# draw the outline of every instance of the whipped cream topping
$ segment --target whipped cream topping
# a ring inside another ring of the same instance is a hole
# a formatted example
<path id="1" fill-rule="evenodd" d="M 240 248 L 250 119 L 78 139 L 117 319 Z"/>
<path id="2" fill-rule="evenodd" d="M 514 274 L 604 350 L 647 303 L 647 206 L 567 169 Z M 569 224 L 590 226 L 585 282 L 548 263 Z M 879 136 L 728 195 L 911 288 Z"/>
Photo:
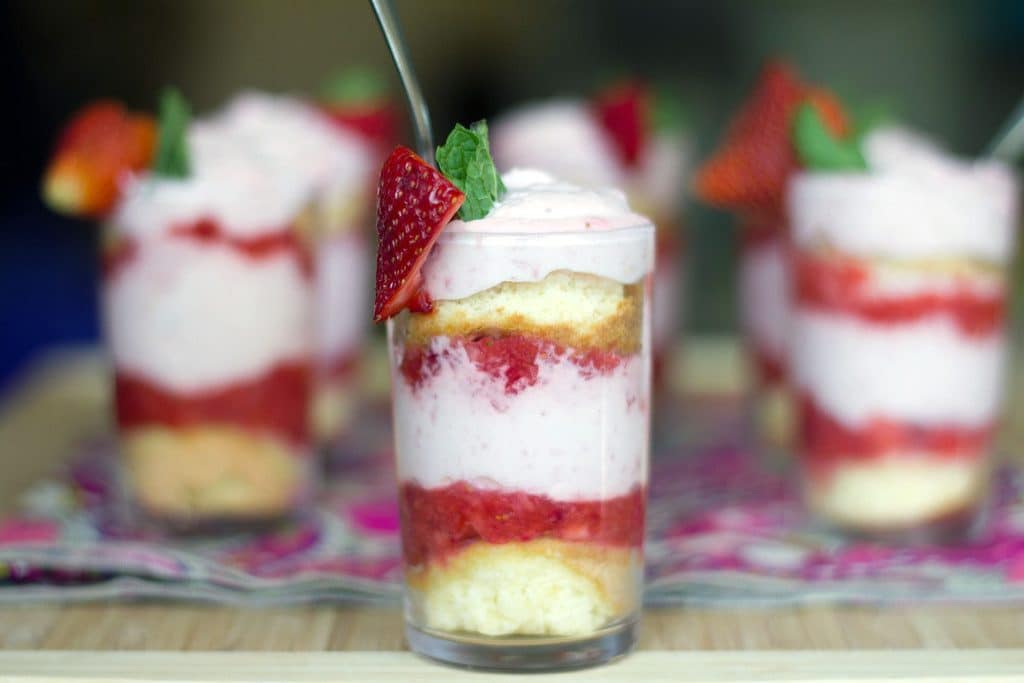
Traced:
<path id="1" fill-rule="evenodd" d="M 255 236 L 290 229 L 294 218 L 312 198 L 312 189 L 296 179 L 266 173 L 263 165 L 253 157 L 253 150 L 242 137 L 197 123 L 189 132 L 189 145 L 192 158 L 191 176 L 183 179 L 167 178 L 148 173 L 128 179 L 120 202 L 111 220 L 118 232 L 136 236 L 159 234 L 178 226 L 202 219 L 215 219 L 221 229 L 238 236 Z"/>
<path id="2" fill-rule="evenodd" d="M 613 190 L 583 188 L 556 180 L 544 172 L 533 170 L 514 170 L 502 176 L 508 191 L 485 218 L 473 221 L 453 220 L 445 229 L 424 265 L 423 274 L 427 292 L 435 299 L 461 299 L 504 282 L 540 281 L 553 271 L 561 270 L 593 274 L 628 284 L 637 282 L 654 268 L 653 228 L 648 220 L 630 210 L 623 194 Z"/>
<path id="3" fill-rule="evenodd" d="M 537 233 L 594 231 L 636 226 L 648 222 L 645 218 L 631 211 L 624 195 L 617 190 L 596 188 L 590 189 L 558 180 L 546 172 L 530 169 L 514 169 L 501 176 L 507 191 L 484 218 L 469 222 L 454 219 L 446 228 L 447 233 Z"/>
<path id="4" fill-rule="evenodd" d="M 1002 264 L 1009 262 L 1015 244 L 1018 192 L 1015 176 L 1007 166 L 993 160 L 965 161 L 951 157 L 923 138 L 901 129 L 878 129 L 865 139 L 864 152 L 870 171 L 866 173 L 801 173 L 790 184 L 788 200 L 794 240 L 806 247 L 831 246 L 864 256 L 888 256 L 898 258 L 971 258 Z"/>
<path id="5" fill-rule="evenodd" d="M 291 229 L 294 218 L 323 192 L 364 192 L 375 171 L 376 160 L 371 146 L 353 134 L 333 127 L 319 112 L 304 103 L 290 98 L 248 93 L 237 98 L 223 113 L 192 125 L 187 133 L 193 173 L 186 179 L 164 178 L 150 174 L 128 179 L 121 202 L 112 220 L 119 231 L 129 234 L 150 234 L 163 232 L 175 226 L 206 218 L 216 220 L 222 229 L 237 236 L 253 236 Z"/>
<path id="6" fill-rule="evenodd" d="M 497 120 L 491 128 L 492 151 L 498 167 L 503 170 L 518 167 L 540 168 L 570 182 L 589 187 L 621 187 L 624 183 L 624 175 L 616 159 L 614 150 L 600 126 L 582 102 L 565 99 L 529 105 L 512 112 Z"/>
<path id="7" fill-rule="evenodd" d="M 624 168 L 604 131 L 583 101 L 560 99 L 525 106 L 498 119 L 491 128 L 492 150 L 498 167 L 503 170 L 518 167 L 540 168 L 558 177 L 586 187 L 616 187 L 625 190 L 632 204 L 643 211 L 658 216 L 671 216 L 681 205 L 685 187 L 689 153 L 687 137 L 677 133 L 657 133 L 651 138 L 637 168 Z"/>
<path id="8" fill-rule="evenodd" d="M 256 153 L 272 171 L 289 176 L 299 176 L 320 190 L 335 187 L 353 187 L 362 190 L 379 169 L 379 160 L 372 145 L 356 134 L 333 124 L 315 108 L 297 99 L 254 92 L 238 95 L 215 119 L 216 123 L 242 136 L 252 144 Z"/>

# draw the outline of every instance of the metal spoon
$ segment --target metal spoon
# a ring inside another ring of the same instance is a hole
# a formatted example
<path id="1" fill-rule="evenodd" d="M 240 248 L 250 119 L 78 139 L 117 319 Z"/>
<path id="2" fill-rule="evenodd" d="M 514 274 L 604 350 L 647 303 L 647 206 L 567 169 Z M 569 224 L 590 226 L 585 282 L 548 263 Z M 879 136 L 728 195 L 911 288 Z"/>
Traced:
<path id="1" fill-rule="evenodd" d="M 369 0 L 371 4 L 403 85 L 415 128 L 416 145 L 419 153 L 429 164 L 434 162 L 434 144 L 428 108 L 408 57 L 405 44 L 402 39 L 399 25 L 391 0 Z"/>
<path id="2" fill-rule="evenodd" d="M 1024 98 L 1018 104 L 1012 115 L 986 150 L 986 156 L 1012 163 L 1019 158 L 1024 151 Z"/>

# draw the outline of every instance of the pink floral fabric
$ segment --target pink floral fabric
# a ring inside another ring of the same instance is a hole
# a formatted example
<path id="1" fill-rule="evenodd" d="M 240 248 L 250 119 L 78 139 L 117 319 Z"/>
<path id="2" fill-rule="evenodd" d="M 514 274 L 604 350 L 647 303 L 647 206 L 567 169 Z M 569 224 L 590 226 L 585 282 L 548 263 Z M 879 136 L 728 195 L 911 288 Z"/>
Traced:
<path id="1" fill-rule="evenodd" d="M 397 599 L 400 583 L 398 524 L 393 475 L 388 452 L 338 462 L 314 509 L 306 517 L 269 532 L 212 537 L 172 538 L 152 529 L 134 527 L 114 484 L 112 451 L 104 444 L 95 444 L 76 456 L 66 471 L 26 492 L 18 515 L 0 521 L 0 601 L 157 597 L 259 605 L 331 600 L 374 601 Z M 709 446 L 690 454 L 684 449 L 665 449 L 654 457 L 649 511 L 647 601 L 652 604 L 787 604 L 820 601 L 879 602 L 938 601 L 1024 601 L 1024 472 L 1007 466 L 999 470 L 986 522 L 976 537 L 962 545 L 906 548 L 853 542 L 815 526 L 804 514 L 790 481 L 779 472 L 760 467 L 757 459 L 741 446 Z"/>

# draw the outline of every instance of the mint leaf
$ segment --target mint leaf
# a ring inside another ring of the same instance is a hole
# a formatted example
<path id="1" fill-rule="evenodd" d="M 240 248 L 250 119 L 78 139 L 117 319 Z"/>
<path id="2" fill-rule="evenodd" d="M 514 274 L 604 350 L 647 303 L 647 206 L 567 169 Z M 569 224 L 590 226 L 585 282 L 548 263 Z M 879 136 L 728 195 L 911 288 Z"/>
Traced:
<path id="1" fill-rule="evenodd" d="M 190 175 L 191 169 L 186 136 L 191 117 L 188 104 L 176 88 L 168 88 L 161 94 L 157 149 L 152 169 L 155 175 L 171 178 L 183 179 Z"/>
<path id="2" fill-rule="evenodd" d="M 368 68 L 360 67 L 353 67 L 336 74 L 324 84 L 319 93 L 326 104 L 337 105 L 355 105 L 378 101 L 387 97 L 388 93 L 388 86 L 378 73 Z"/>
<path id="3" fill-rule="evenodd" d="M 793 142 L 798 157 L 804 167 L 810 170 L 819 171 L 867 171 L 867 165 L 859 147 L 859 141 L 855 138 L 845 140 L 837 137 L 828 129 L 816 107 L 811 102 L 805 102 L 799 108 L 795 116 L 793 126 Z"/>
<path id="4" fill-rule="evenodd" d="M 458 213 L 459 218 L 468 222 L 485 217 L 506 189 L 497 170 L 489 149 L 487 122 L 479 121 L 468 128 L 457 123 L 443 145 L 437 148 L 435 156 L 439 170 L 466 195 L 466 200 Z"/>

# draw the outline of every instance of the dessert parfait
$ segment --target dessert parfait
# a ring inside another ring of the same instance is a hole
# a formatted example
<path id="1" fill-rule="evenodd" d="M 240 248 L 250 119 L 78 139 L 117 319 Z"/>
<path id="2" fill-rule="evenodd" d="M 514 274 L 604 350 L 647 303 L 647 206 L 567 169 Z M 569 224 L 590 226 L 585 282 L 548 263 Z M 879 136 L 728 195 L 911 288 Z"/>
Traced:
<path id="1" fill-rule="evenodd" d="M 399 147 L 384 164 L 378 195 L 377 320 L 388 319 L 395 436 L 406 585 L 407 635 L 414 651 L 455 663 L 502 668 L 555 668 L 597 663 L 630 649 L 640 605 L 650 402 L 649 278 L 654 260 L 654 228 L 631 210 L 620 192 L 576 187 L 537 170 L 515 170 L 499 177 L 490 158 L 484 124 L 468 129 L 458 126 L 437 153 L 439 172 L 407 149 Z"/>
<path id="2" fill-rule="evenodd" d="M 102 302 L 106 338 L 114 367 L 115 409 L 124 482 L 137 506 L 149 516 L 182 525 L 269 520 L 292 512 L 307 498 L 310 482 L 310 441 L 307 426 L 310 397 L 312 301 L 313 286 L 311 252 L 295 227 L 308 195 L 301 183 L 287 183 L 265 173 L 247 140 L 213 126 L 190 126 L 186 104 L 172 91 L 163 99 L 157 148 L 150 168 L 148 163 L 108 164 L 113 188 L 102 208 L 92 213 L 106 221 L 103 249 Z M 53 204 L 76 212 L 75 196 L 83 194 L 98 172 L 61 173 L 62 158 L 75 153 L 94 160 L 125 144 L 122 129 L 93 121 L 88 111 L 70 124 L 77 142 L 61 147 L 46 183 Z"/>
<path id="3" fill-rule="evenodd" d="M 388 103 L 344 73 L 333 85 L 323 101 L 315 104 L 284 96 L 248 92 L 236 97 L 215 120 L 215 124 L 249 140 L 270 174 L 284 176 L 287 182 L 307 184 L 310 200 L 301 222 L 315 242 L 316 389 L 312 419 L 317 440 L 329 447 L 337 447 L 351 425 L 356 406 L 358 362 L 365 343 L 367 327 L 360 313 L 370 302 L 372 252 L 368 241 L 374 178 L 393 136 L 395 118 Z"/>
<path id="4" fill-rule="evenodd" d="M 1010 170 L 997 162 L 957 160 L 919 137 L 899 129 L 878 129 L 861 142 L 831 138 L 812 114 L 802 109 L 794 135 L 810 170 L 797 175 L 790 186 L 789 205 L 795 250 L 795 306 L 793 318 L 792 377 L 800 402 L 799 446 L 807 505 L 825 521 L 852 532 L 901 538 L 959 533 L 970 527 L 988 486 L 993 435 L 1000 412 L 1006 366 L 1007 272 L 1015 240 L 1017 187 Z"/>
<path id="5" fill-rule="evenodd" d="M 785 189 L 790 178 L 799 168 L 799 161 L 791 146 L 790 131 L 793 115 L 800 102 L 809 97 L 836 133 L 846 133 L 845 116 L 831 96 L 802 82 L 791 67 L 778 61 L 765 66 L 753 92 L 731 123 L 721 146 L 697 173 L 695 193 L 703 202 L 733 212 L 739 225 L 741 246 L 738 264 L 738 294 L 740 323 L 753 377 L 752 416 L 754 430 L 760 442 L 776 449 L 791 445 L 794 406 L 787 385 L 788 338 L 790 327 L 790 269 L 788 261 L 788 234 L 784 206 Z"/>
<path id="6" fill-rule="evenodd" d="M 669 92 L 652 93 L 640 82 L 618 83 L 597 94 L 591 102 L 565 99 L 526 105 L 496 120 L 493 131 L 494 157 L 500 169 L 526 167 L 542 169 L 561 179 L 590 188 L 622 188 L 634 210 L 652 218 L 656 228 L 657 255 L 652 298 L 652 344 L 656 382 L 668 381 L 662 370 L 677 338 L 684 298 L 684 243 L 682 208 L 690 145 L 684 131 L 680 108 Z"/>

